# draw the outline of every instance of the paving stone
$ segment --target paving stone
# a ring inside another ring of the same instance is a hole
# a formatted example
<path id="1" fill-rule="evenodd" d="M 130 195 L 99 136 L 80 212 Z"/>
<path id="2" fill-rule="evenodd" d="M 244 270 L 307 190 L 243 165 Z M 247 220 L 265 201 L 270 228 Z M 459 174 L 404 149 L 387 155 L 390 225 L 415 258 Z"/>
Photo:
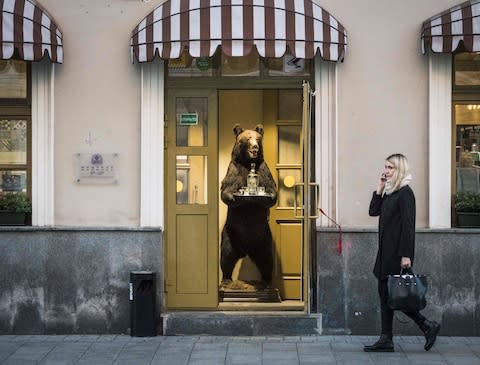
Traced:
<path id="1" fill-rule="evenodd" d="M 6 342 L 0 342 L 0 363 L 3 359 L 4 360 L 13 354 L 21 345 L 20 343 Z"/>
<path id="2" fill-rule="evenodd" d="M 65 335 L 32 335 L 28 340 L 28 342 L 60 342 L 64 340 L 67 336 Z"/>
<path id="3" fill-rule="evenodd" d="M 152 365 L 185 365 L 187 364 L 190 357 L 190 353 L 174 354 L 175 355 L 170 354 L 166 354 L 159 352 L 157 352 L 151 362 Z"/>
<path id="4" fill-rule="evenodd" d="M 284 359 L 265 359 L 264 357 L 262 364 L 263 365 L 299 365 L 299 361 L 298 360 L 288 359 L 282 360 Z"/>
<path id="5" fill-rule="evenodd" d="M 245 358 L 247 359 L 235 360 L 227 360 L 225 363 L 225 365 L 262 365 L 262 360 L 260 359 L 253 359 Z"/>
<path id="6" fill-rule="evenodd" d="M 324 343 L 298 343 L 297 346 L 297 350 L 299 354 L 319 354 L 330 353 L 332 350 L 330 344 Z"/>
<path id="7" fill-rule="evenodd" d="M 354 352 L 363 351 L 363 345 L 358 343 L 332 343 L 330 348 L 334 351 L 339 352 Z"/>
<path id="8" fill-rule="evenodd" d="M 377 336 L 292 336 L 286 337 L 278 336 L 270 337 L 256 336 L 239 338 L 224 336 L 190 336 L 137 338 L 124 335 L 81 335 L 51 336 L 35 335 L 17 336 L 0 336 L 0 365 L 16 364 L 65 365 L 75 364 L 86 365 L 103 365 L 107 364 L 128 365 L 279 365 L 287 364 L 292 365 L 330 365 L 337 364 L 360 365 L 471 365 L 480 364 L 480 338 L 440 336 L 435 346 L 428 352 L 423 350 L 424 340 L 423 336 L 399 336 L 395 338 L 395 353 L 363 353 L 363 345 L 377 339 Z"/>
<path id="9" fill-rule="evenodd" d="M 302 362 L 316 361 L 320 363 L 330 362 L 334 362 L 336 361 L 335 357 L 333 353 L 329 354 L 325 354 L 315 355 L 308 354 L 310 355 L 299 355 L 299 359 L 301 363 Z"/>
<path id="10" fill-rule="evenodd" d="M 55 344 L 49 343 L 29 343 L 27 342 L 17 348 L 15 352 L 10 355 L 7 359 L 7 361 L 19 361 L 17 362 L 26 361 L 34 361 L 38 362 L 44 358 L 55 346 Z"/>
<path id="11" fill-rule="evenodd" d="M 263 360 L 277 359 L 281 361 L 284 360 L 297 360 L 298 358 L 298 353 L 295 351 L 265 351 L 264 349 L 262 356 Z"/>
<path id="12" fill-rule="evenodd" d="M 96 342 L 99 338 L 101 336 L 97 335 L 72 335 L 68 336 L 65 336 L 64 341 L 73 342 Z"/>
<path id="13" fill-rule="evenodd" d="M 261 356 L 262 352 L 262 345 L 260 344 L 250 344 L 246 343 L 242 344 L 234 343 L 232 343 L 228 345 L 227 356 Z"/>
<path id="14" fill-rule="evenodd" d="M 252 355 L 247 354 L 243 355 L 227 355 L 225 363 L 229 365 L 234 365 L 253 364 L 262 364 L 262 359 L 261 355 Z"/>
<path id="15" fill-rule="evenodd" d="M 215 359 L 225 359 L 226 355 L 226 351 L 213 351 L 204 350 L 200 351 L 192 351 L 191 355 L 190 356 L 191 359 L 210 359 L 208 358 Z"/>
<path id="16" fill-rule="evenodd" d="M 471 348 L 469 344 L 465 343 L 451 343 L 447 344 L 437 345 L 435 347 L 440 353 L 445 354 L 466 353 L 471 351 Z"/>
<path id="17" fill-rule="evenodd" d="M 0 335 L 0 342 L 9 342 L 14 340 L 17 336 L 18 335 Z"/>
<path id="18" fill-rule="evenodd" d="M 444 355 L 443 357 L 446 362 L 450 365 L 467 365 L 480 364 L 480 358 L 477 357 L 473 355 L 467 354 L 456 354 L 454 355 Z"/>
<path id="19" fill-rule="evenodd" d="M 369 354 L 362 351 L 363 352 L 335 352 L 334 355 L 337 362 L 337 363 L 342 364 L 354 364 L 356 365 L 361 364 L 365 364 L 374 365 L 374 363 L 369 356 Z"/>
<path id="20" fill-rule="evenodd" d="M 2 365 L 35 365 L 39 362 L 35 360 L 11 359 L 7 359 L 6 361 L 2 362 Z"/>
<path id="21" fill-rule="evenodd" d="M 112 342 L 131 342 L 132 337 L 131 336 L 123 335 L 116 335 L 112 340 Z M 102 336 L 100 336 L 98 340 L 98 341 L 102 341 Z"/>
<path id="22" fill-rule="evenodd" d="M 28 341 L 32 336 L 33 335 L 19 335 L 12 338 L 12 341 L 17 342 L 21 342 L 23 343 Z"/>
<path id="23" fill-rule="evenodd" d="M 188 363 L 188 365 L 224 365 L 225 363 L 225 359 L 190 359 Z"/>
<path id="24" fill-rule="evenodd" d="M 206 342 L 208 343 L 202 342 L 197 342 L 194 346 L 193 348 L 195 351 L 200 350 L 226 351 L 228 347 L 228 343 L 226 342 L 216 343 Z"/>

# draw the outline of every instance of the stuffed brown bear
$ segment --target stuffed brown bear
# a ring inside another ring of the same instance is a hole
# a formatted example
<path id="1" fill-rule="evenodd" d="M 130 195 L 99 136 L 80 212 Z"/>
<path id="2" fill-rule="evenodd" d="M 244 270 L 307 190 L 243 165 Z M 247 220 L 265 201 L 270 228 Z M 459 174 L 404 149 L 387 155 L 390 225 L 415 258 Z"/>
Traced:
<path id="1" fill-rule="evenodd" d="M 260 271 L 262 279 L 266 285 L 271 285 L 273 265 L 272 236 L 268 221 L 270 207 L 276 203 L 277 197 L 276 185 L 271 173 L 264 159 L 262 140 L 264 132 L 261 124 L 257 125 L 254 130 L 245 130 L 237 124 L 233 129 L 236 139 L 232 152 L 232 157 L 226 175 L 221 184 L 221 199 L 228 207 L 226 222 L 222 230 L 221 245 L 221 267 L 223 275 L 222 285 L 228 285 L 232 278 L 232 272 L 237 261 L 248 255 Z M 258 186 L 265 188 L 266 198 L 244 201 L 234 195 L 243 187 L 247 186 L 247 176 L 251 168 L 251 163 L 254 163 L 258 179 Z"/>

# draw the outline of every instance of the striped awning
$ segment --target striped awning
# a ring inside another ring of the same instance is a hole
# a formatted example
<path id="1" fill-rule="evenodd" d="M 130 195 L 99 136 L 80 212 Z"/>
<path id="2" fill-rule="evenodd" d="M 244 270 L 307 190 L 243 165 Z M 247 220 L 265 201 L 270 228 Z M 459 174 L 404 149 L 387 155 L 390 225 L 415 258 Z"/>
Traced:
<path id="1" fill-rule="evenodd" d="M 140 62 L 151 62 L 157 55 L 163 59 L 178 58 L 185 49 L 194 57 L 211 57 L 220 45 L 227 56 L 244 56 L 250 54 L 254 45 L 261 57 L 282 57 L 287 51 L 297 58 L 311 59 L 319 51 L 322 58 L 329 61 L 340 61 L 344 58 L 347 40 L 346 30 L 332 15 L 311 0 L 167 0 L 144 18 L 132 32 L 131 44 L 132 58 Z"/>
<path id="2" fill-rule="evenodd" d="M 480 0 L 471 0 L 451 8 L 430 18 L 423 23 L 422 36 L 422 50 L 424 54 L 429 48 L 435 53 L 451 53 L 459 51 L 466 52 L 480 52 Z"/>
<path id="3" fill-rule="evenodd" d="M 57 63 L 63 63 L 63 44 L 61 32 L 49 14 L 34 0 L 0 0 L 0 7 L 2 10 L 2 15 L 0 19 L 0 32 L 1 38 L 0 59 L 9 59 L 13 57 L 15 49 L 17 51 L 20 58 L 26 61 L 40 61 L 46 53 L 51 61 Z"/>

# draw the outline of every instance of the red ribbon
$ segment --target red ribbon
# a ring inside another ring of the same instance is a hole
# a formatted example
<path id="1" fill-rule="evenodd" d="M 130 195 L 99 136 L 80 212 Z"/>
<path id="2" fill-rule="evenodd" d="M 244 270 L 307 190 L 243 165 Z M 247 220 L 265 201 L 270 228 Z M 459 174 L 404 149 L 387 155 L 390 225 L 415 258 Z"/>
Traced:
<path id="1" fill-rule="evenodd" d="M 337 246 L 336 248 L 338 253 L 341 254 L 342 254 L 343 247 L 342 230 L 341 225 L 336 222 L 335 220 L 330 217 L 324 212 L 322 208 L 318 208 L 320 213 L 322 214 L 328 219 L 337 227 L 338 227 L 339 233 L 339 237 L 337 242 Z"/>

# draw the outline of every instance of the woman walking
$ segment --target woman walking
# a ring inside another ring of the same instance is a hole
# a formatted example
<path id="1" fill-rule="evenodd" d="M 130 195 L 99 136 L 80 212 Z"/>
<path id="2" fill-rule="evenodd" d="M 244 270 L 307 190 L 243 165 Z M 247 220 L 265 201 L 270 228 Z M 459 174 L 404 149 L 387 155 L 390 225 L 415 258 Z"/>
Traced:
<path id="1" fill-rule="evenodd" d="M 392 154 L 385 160 L 385 167 L 377 188 L 372 197 L 369 210 L 369 216 L 379 216 L 379 239 L 377 256 L 373 272 L 378 280 L 378 290 L 380 298 L 381 312 L 381 335 L 378 341 L 371 345 L 364 346 L 364 352 L 394 352 L 394 345 L 392 339 L 392 329 L 394 312 L 387 304 L 388 297 L 387 280 L 388 275 L 399 274 L 401 269 L 410 269 L 413 264 L 415 248 L 415 219 L 416 211 L 414 194 L 409 185 L 412 178 L 409 172 L 408 160 L 403 154 Z M 426 341 L 424 348 L 427 352 L 434 344 L 441 325 L 436 322 L 427 319 L 417 310 L 416 312 L 403 312 L 417 324 L 425 335 Z"/>

